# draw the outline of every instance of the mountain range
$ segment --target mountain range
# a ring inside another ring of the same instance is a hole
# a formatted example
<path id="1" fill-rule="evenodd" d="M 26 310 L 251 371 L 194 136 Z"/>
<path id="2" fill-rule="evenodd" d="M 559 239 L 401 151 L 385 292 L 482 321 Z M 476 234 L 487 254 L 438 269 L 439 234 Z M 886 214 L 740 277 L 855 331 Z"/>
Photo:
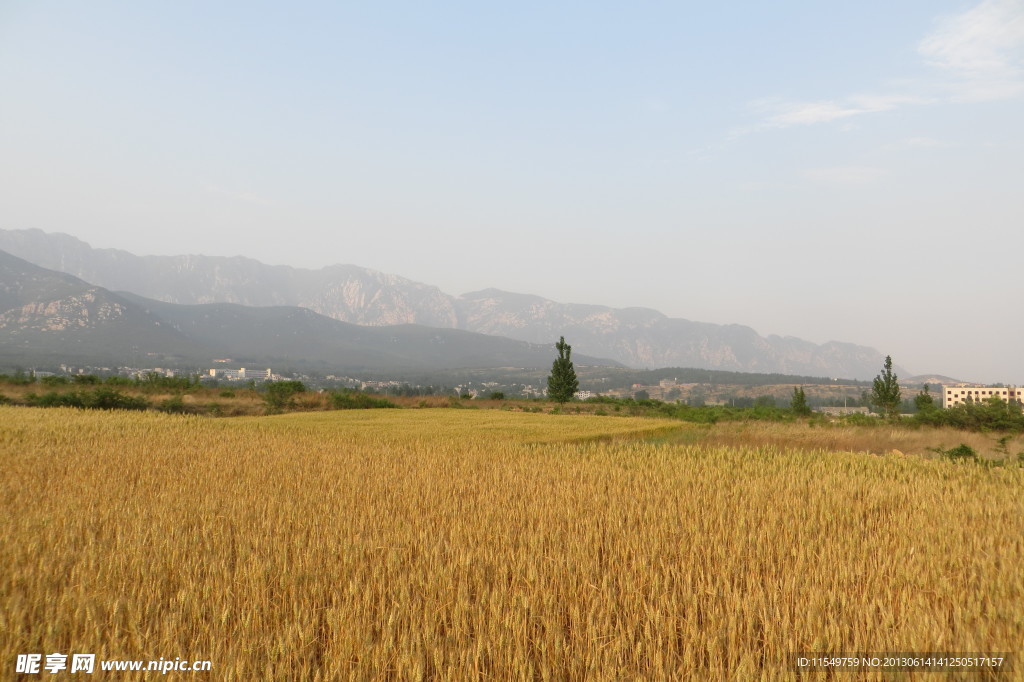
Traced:
<path id="1" fill-rule="evenodd" d="M 95 249 L 73 236 L 36 230 L 0 230 L 0 249 L 39 266 L 65 273 L 106 290 L 128 292 L 156 301 L 181 305 L 228 304 L 259 308 L 281 306 L 303 308 L 333 320 L 368 327 L 407 324 L 505 337 L 549 347 L 563 335 L 577 351 L 593 358 L 608 358 L 631 367 L 692 367 L 749 372 L 770 372 L 865 379 L 876 375 L 883 355 L 870 347 L 838 342 L 816 344 L 793 337 L 761 336 L 749 327 L 737 324 L 720 325 L 667 317 L 656 310 L 561 303 L 535 296 L 488 289 L 459 296 L 450 295 L 433 286 L 352 265 L 335 265 L 315 270 L 269 265 L 243 257 L 181 256 L 138 256 L 118 249 Z"/>
<path id="2" fill-rule="evenodd" d="M 254 307 L 228 303 L 184 305 L 151 300 L 129 293 L 115 293 L 66 274 L 47 270 L 0 250 L 0 367 L 43 364 L 100 365 L 147 367 L 208 366 L 212 359 L 230 357 L 241 365 L 357 374 L 371 372 L 406 373 L 448 369 L 502 367 L 543 367 L 551 361 L 553 347 L 459 330 L 431 328 L 421 325 L 360 326 L 328 318 L 298 306 Z M 617 365 L 614 361 L 578 355 L 580 365 Z"/>

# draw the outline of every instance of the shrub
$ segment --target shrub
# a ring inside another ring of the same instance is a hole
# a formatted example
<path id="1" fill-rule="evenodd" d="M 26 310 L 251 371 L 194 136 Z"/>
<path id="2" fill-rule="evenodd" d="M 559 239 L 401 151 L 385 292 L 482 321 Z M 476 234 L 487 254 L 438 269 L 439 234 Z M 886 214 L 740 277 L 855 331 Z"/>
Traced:
<path id="1" fill-rule="evenodd" d="M 83 408 L 87 407 L 85 395 L 76 392 L 60 393 L 51 391 L 42 395 L 38 395 L 34 393 L 30 393 L 25 396 L 26 403 L 31 406 L 42 407 L 70 407 Z"/>
<path id="2" fill-rule="evenodd" d="M 85 407 L 99 409 L 111 410 L 115 409 L 126 410 L 145 410 L 150 406 L 145 398 L 128 396 L 110 388 L 100 387 L 91 394 L 83 394 L 85 398 Z"/>
<path id="3" fill-rule="evenodd" d="M 1018 432 L 1024 431 L 1024 412 L 1020 403 L 1016 401 L 1006 402 L 995 396 L 983 401 L 962 403 L 950 408 L 919 412 L 915 417 L 917 421 L 926 424 L 940 426 L 950 426 L 967 430 L 989 431 L 987 430 Z"/>
<path id="4" fill-rule="evenodd" d="M 112 389 L 103 387 L 96 389 L 93 393 L 75 391 L 60 393 L 52 391 L 41 395 L 30 393 L 25 396 L 26 405 L 38 407 L 67 407 L 111 410 L 115 409 L 128 410 L 146 410 L 150 405 L 145 399 L 125 395 Z"/>
<path id="5" fill-rule="evenodd" d="M 399 406 L 386 399 L 373 397 L 362 393 L 353 392 L 347 393 L 332 393 L 331 400 L 334 409 L 366 409 L 389 408 L 396 408 Z"/>
<path id="6" fill-rule="evenodd" d="M 36 382 L 36 378 L 33 372 L 26 373 L 23 369 L 19 369 L 12 375 L 8 375 L 6 374 L 0 375 L 0 381 L 12 385 L 29 385 Z"/>
<path id="7" fill-rule="evenodd" d="M 855 426 L 880 426 L 883 422 L 877 416 L 865 415 L 867 414 L 853 413 L 845 416 L 841 418 L 844 423 Z"/>
<path id="8" fill-rule="evenodd" d="M 64 376 L 55 376 L 48 376 L 40 378 L 40 383 L 45 386 L 51 386 L 64 385 L 68 384 L 68 377 Z"/>
<path id="9" fill-rule="evenodd" d="M 163 412 L 183 414 L 190 411 L 180 395 L 176 395 L 161 402 L 157 409 Z"/>
<path id="10" fill-rule="evenodd" d="M 946 449 L 942 449 L 941 447 L 927 448 L 947 459 L 955 461 L 963 461 L 965 460 L 978 461 L 978 455 L 976 451 L 967 444 L 962 443 L 954 448 Z"/>
<path id="11" fill-rule="evenodd" d="M 300 381 L 279 381 L 267 384 L 265 393 L 263 397 L 264 400 L 272 411 L 278 411 L 287 408 L 294 407 L 296 394 L 305 392 L 306 388 L 304 384 Z"/>

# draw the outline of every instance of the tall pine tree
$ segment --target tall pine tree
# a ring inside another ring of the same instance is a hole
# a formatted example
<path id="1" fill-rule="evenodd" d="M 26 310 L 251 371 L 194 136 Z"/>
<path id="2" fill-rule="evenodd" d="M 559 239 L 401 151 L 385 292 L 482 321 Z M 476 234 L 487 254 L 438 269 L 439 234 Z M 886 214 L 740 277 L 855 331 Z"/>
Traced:
<path id="1" fill-rule="evenodd" d="M 791 411 L 796 415 L 801 416 L 808 416 L 813 412 L 807 402 L 805 392 L 802 387 L 795 387 L 793 391 L 790 407 Z"/>
<path id="2" fill-rule="evenodd" d="M 563 336 L 555 346 L 559 353 L 558 358 L 554 361 L 551 373 L 548 378 L 548 398 L 561 403 L 571 400 L 577 391 L 579 386 L 571 358 L 571 346 L 566 344 Z"/>
<path id="3" fill-rule="evenodd" d="M 886 418 L 894 419 L 899 417 L 901 405 L 901 392 L 898 382 L 898 377 L 893 373 L 891 356 L 886 356 L 882 373 L 874 379 L 870 401 L 872 406 Z"/>

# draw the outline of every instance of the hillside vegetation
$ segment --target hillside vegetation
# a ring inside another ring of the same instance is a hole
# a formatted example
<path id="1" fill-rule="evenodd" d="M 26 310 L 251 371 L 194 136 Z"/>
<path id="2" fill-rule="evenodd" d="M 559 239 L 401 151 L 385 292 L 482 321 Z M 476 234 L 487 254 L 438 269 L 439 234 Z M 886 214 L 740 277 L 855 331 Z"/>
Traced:
<path id="1" fill-rule="evenodd" d="M 211 659 L 213 679 L 411 680 L 416 679 L 784 679 L 790 651 L 1011 651 L 1024 639 L 1024 469 L 798 447 L 688 444 L 685 433 L 702 428 L 664 420 L 463 410 L 356 410 L 220 420 L 156 413 L 0 407 L 1 648 L 5 662 L 22 652 L 93 652 L 108 658 Z"/>

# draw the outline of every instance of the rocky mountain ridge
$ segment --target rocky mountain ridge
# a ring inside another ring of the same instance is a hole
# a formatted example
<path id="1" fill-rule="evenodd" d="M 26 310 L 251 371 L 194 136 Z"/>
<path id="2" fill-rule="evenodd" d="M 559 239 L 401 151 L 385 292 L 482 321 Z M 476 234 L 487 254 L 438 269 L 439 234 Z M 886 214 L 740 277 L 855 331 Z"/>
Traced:
<path id="1" fill-rule="evenodd" d="M 39 266 L 65 272 L 113 291 L 126 291 L 155 300 L 183 304 L 222 302 L 254 306 L 299 306 L 340 321 L 369 326 L 415 324 L 502 336 L 532 343 L 551 343 L 563 334 L 578 352 L 612 359 L 633 367 L 679 366 L 751 372 L 772 372 L 865 379 L 875 376 L 883 355 L 873 348 L 838 342 L 816 344 L 792 337 L 762 336 L 744 325 L 718 325 L 668 317 L 654 310 L 560 303 L 539 297 L 490 289 L 458 296 L 447 295 L 437 287 L 352 265 L 336 265 L 316 270 L 267 265 L 245 257 L 173 256 L 137 256 L 117 249 L 95 249 L 74 237 L 35 230 L 0 230 L 0 248 Z"/>
<path id="2" fill-rule="evenodd" d="M 349 372 L 389 376 L 401 373 L 456 369 L 507 367 L 541 368 L 550 362 L 551 346 L 457 330 L 415 325 L 361 326 L 339 321 L 298 306 L 243 306 L 235 303 L 177 304 L 152 300 L 128 293 L 115 293 L 66 274 L 47 270 L 0 250 L 0 366 L 52 365 L 56 364 L 165 367 L 206 366 L 215 358 L 231 357 L 244 364 L 330 372 Z M 615 365 L 614 361 L 578 355 L 580 364 Z"/>

